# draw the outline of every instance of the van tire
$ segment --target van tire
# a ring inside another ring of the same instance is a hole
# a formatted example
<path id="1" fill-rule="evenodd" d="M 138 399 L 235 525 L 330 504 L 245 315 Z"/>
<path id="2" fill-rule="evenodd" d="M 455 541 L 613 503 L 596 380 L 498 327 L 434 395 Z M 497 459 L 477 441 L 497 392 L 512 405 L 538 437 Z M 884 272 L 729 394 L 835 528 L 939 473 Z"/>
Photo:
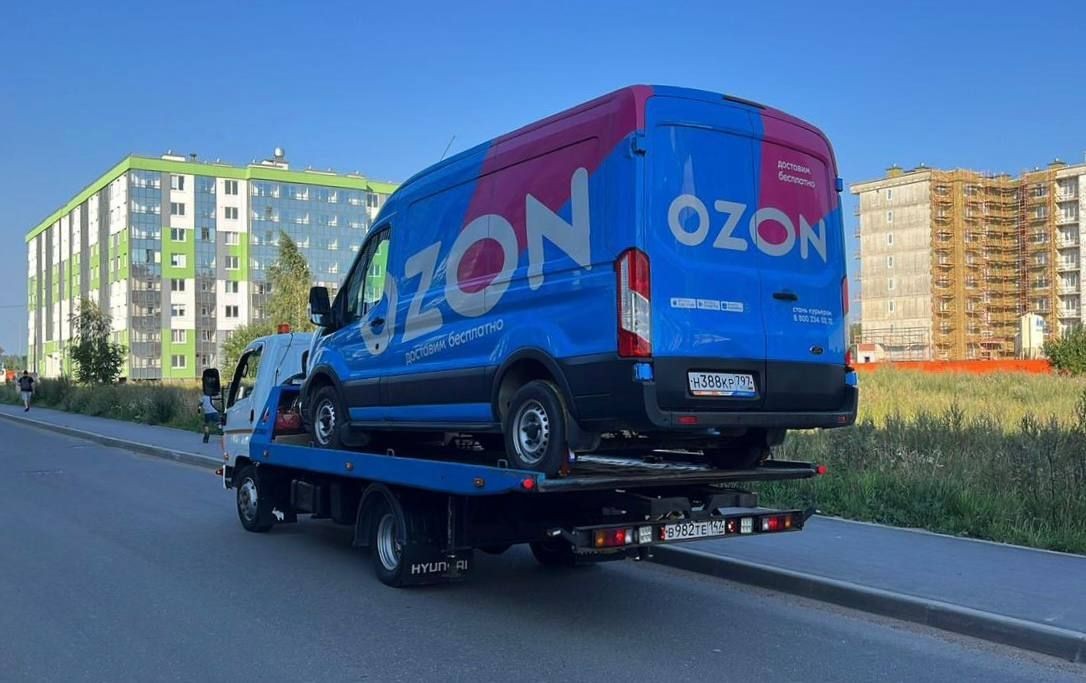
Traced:
<path id="1" fill-rule="evenodd" d="M 770 452 L 769 448 L 765 446 L 739 445 L 732 447 L 705 449 L 704 453 L 707 459 L 715 468 L 729 470 L 743 470 L 756 468 L 769 456 Z"/>
<path id="2" fill-rule="evenodd" d="M 346 448 L 341 435 L 345 429 L 344 420 L 345 413 L 342 402 L 335 387 L 331 385 L 325 385 L 316 392 L 312 401 L 312 409 L 310 416 L 311 434 L 316 445 L 321 448 L 340 449 Z"/>
<path id="3" fill-rule="evenodd" d="M 505 414 L 503 429 L 506 453 L 513 468 L 537 471 L 549 476 L 555 476 L 565 463 L 569 454 L 568 435 L 569 418 L 557 386 L 551 382 L 543 380 L 533 380 L 518 389 L 514 395 Z"/>

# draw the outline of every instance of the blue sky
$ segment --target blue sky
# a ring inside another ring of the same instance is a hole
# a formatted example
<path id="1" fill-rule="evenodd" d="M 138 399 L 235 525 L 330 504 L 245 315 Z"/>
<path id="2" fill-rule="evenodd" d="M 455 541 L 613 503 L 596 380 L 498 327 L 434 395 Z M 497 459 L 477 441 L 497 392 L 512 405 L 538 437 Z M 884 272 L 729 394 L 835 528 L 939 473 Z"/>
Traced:
<path id="1" fill-rule="evenodd" d="M 846 183 L 878 177 L 889 164 L 956 166 L 1015 173 L 1058 157 L 1080 162 L 1086 152 L 1086 54 L 1081 48 L 1086 3 L 1013 4 L 913 2 L 906 8 L 887 8 L 883 3 L 731 2 L 565 2 L 300 2 L 229 3 L 196 1 L 180 3 L 14 3 L 6 6 L 0 30 L 0 247 L 9 267 L 0 270 L 0 345 L 10 351 L 25 351 L 25 232 L 126 154 L 177 151 L 243 164 L 283 146 L 294 165 L 360 172 L 374 178 L 400 180 L 438 159 L 453 135 L 452 153 L 630 82 L 700 87 L 762 101 L 814 122 L 831 136 Z M 849 199 L 846 232 L 855 232 Z"/>

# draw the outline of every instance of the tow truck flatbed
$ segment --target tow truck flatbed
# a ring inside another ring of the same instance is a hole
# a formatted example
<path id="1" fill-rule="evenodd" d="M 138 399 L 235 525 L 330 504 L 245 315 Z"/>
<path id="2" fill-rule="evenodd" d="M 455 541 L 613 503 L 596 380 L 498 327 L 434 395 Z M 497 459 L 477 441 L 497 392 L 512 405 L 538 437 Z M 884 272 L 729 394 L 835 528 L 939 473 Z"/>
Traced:
<path id="1" fill-rule="evenodd" d="M 298 388 L 288 383 L 272 388 L 265 406 L 252 425 L 246 455 L 226 455 L 222 472 L 224 487 L 237 489 L 238 515 L 247 531 L 266 531 L 276 524 L 296 521 L 298 513 L 355 526 L 354 545 L 371 547 L 378 577 L 388 585 L 401 586 L 461 578 L 472 567 L 474 549 L 498 553 L 514 544 L 528 543 L 542 564 L 578 564 L 630 557 L 637 559 L 651 557 L 655 545 L 709 538 L 801 530 L 813 510 L 775 510 L 759 507 L 757 494 L 738 486 L 750 482 L 808 479 L 822 473 L 819 467 L 805 462 L 770 460 L 751 470 L 721 470 L 696 462 L 697 454 L 663 450 L 631 457 L 620 454 L 594 454 L 575 457 L 565 476 L 547 477 L 539 472 L 500 467 L 500 454 L 436 450 L 430 455 L 320 449 L 307 444 L 307 437 L 296 432 L 277 433 L 277 416 L 296 397 Z"/>

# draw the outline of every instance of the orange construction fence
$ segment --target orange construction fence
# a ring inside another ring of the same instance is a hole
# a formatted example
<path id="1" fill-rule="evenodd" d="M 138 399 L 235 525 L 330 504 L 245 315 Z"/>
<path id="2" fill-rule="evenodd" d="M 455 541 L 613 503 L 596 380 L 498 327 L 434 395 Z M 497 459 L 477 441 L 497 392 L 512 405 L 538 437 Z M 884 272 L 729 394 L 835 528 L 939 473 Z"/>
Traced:
<path id="1" fill-rule="evenodd" d="M 1000 360 L 927 361 L 903 361 L 857 364 L 856 369 L 861 372 L 871 372 L 884 367 L 933 373 L 962 373 L 977 374 L 1006 373 L 1051 374 L 1053 371 L 1049 360 L 1004 359 Z"/>

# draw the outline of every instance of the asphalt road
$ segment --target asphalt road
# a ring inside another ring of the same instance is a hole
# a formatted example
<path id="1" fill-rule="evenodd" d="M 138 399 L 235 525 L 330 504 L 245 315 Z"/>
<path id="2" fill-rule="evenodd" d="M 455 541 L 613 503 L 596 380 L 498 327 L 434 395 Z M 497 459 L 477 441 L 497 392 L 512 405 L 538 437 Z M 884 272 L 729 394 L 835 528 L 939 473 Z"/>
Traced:
<path id="1" fill-rule="evenodd" d="M 236 519 L 231 494 L 206 470 L 112 449 L 0 421 L 0 679 L 5 681 L 436 680 L 520 680 L 905 681 L 1082 681 L 1086 670 L 1082 667 L 662 567 L 628 563 L 559 572 L 541 570 L 518 548 L 501 557 L 479 556 L 478 569 L 467 583 L 413 590 L 394 590 L 377 583 L 365 554 L 351 548 L 349 531 L 319 521 L 280 527 L 265 535 L 244 533 Z"/>

